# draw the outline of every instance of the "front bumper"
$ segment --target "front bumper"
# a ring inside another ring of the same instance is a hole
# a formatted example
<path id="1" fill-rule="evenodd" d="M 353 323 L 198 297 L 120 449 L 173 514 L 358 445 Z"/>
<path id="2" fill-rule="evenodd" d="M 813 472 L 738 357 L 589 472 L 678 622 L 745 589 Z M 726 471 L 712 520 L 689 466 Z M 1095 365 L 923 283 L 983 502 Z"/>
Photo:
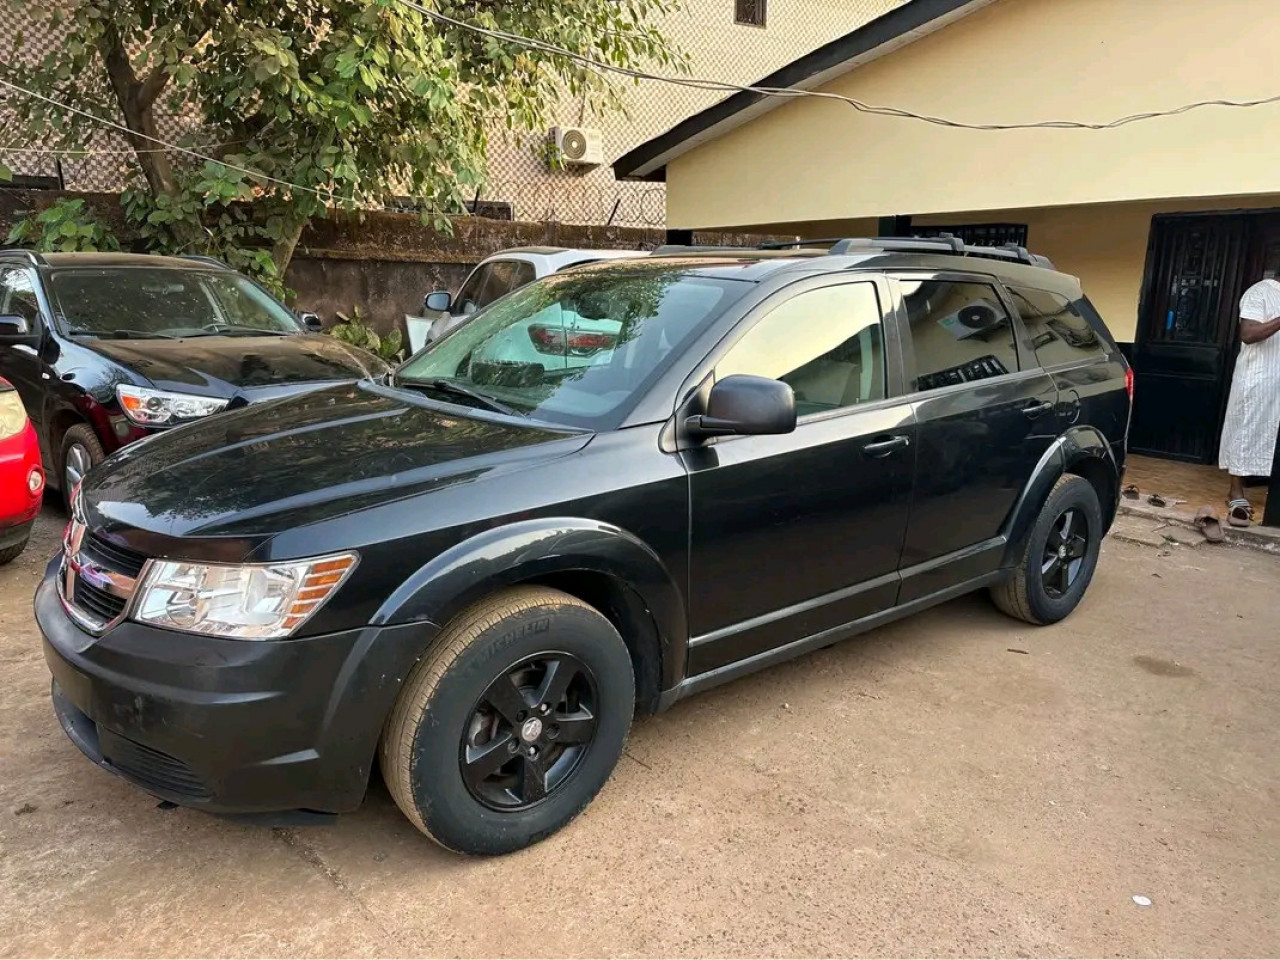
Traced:
<path id="1" fill-rule="evenodd" d="M 27 541 L 34 525 L 34 519 L 28 519 L 9 526 L 0 526 L 0 550 L 5 549 Z"/>
<path id="2" fill-rule="evenodd" d="M 218 813 L 266 813 L 295 810 L 340 813 L 358 808 L 366 788 L 380 731 L 404 677 L 438 629 L 428 623 L 373 627 L 305 639 L 264 642 L 228 640 L 172 632 L 124 621 L 98 638 L 80 629 L 64 610 L 53 580 L 60 559 L 56 557 L 35 596 L 35 612 L 53 682 L 54 709 L 66 734 L 91 760 L 165 800 Z"/>

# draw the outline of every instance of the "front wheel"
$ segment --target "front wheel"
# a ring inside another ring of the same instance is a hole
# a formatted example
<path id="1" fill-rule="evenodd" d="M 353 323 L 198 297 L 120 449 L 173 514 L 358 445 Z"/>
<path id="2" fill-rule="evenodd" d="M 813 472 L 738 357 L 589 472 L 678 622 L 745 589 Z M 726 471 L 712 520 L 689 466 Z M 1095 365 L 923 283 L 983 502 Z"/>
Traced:
<path id="1" fill-rule="evenodd" d="M 426 835 L 448 849 L 467 854 L 492 855 L 513 852 L 541 840 L 573 820 L 607 781 L 621 754 L 634 709 L 634 680 L 629 652 L 614 626 L 596 610 L 566 593 L 546 588 L 521 586 L 480 602 L 454 619 L 407 678 L 380 741 L 381 768 L 391 794 L 404 814 Z"/>
<path id="2" fill-rule="evenodd" d="M 1052 489 L 1026 542 L 1021 559 L 1008 580 L 992 588 L 991 595 L 997 607 L 1010 616 L 1035 624 L 1054 624 L 1069 615 L 1080 602 L 1090 582 L 1097 564 L 1103 533 L 1103 522 L 1098 497 L 1092 485 L 1083 478 L 1068 474 L 1060 478 Z"/>
<path id="3" fill-rule="evenodd" d="M 66 431 L 62 441 L 61 452 L 62 473 L 60 478 L 64 502 L 69 510 L 71 497 L 75 488 L 89 471 L 106 457 L 99 439 L 88 424 L 77 424 Z"/>

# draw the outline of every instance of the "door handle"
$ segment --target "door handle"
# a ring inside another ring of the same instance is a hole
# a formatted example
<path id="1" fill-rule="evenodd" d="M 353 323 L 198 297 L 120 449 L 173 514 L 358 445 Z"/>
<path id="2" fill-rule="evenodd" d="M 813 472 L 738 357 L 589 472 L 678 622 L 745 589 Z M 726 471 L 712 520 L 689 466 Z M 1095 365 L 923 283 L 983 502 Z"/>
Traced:
<path id="1" fill-rule="evenodd" d="M 1053 410 L 1056 404 L 1046 401 L 1040 401 L 1027 404 L 1021 408 L 1023 413 L 1030 418 L 1037 418 Z"/>
<path id="2" fill-rule="evenodd" d="M 895 452 L 907 448 L 910 442 L 909 437 L 902 435 L 896 435 L 871 442 L 864 445 L 861 450 L 869 456 L 876 458 L 886 457 Z"/>

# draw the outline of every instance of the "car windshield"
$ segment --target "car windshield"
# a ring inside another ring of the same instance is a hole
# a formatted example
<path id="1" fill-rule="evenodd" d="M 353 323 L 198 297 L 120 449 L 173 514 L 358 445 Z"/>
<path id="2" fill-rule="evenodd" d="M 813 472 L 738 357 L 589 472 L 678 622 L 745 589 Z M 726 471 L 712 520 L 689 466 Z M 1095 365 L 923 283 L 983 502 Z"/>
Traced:
<path id="1" fill-rule="evenodd" d="M 288 310 L 250 280 L 230 270 L 198 270 L 161 267 L 118 267 L 110 268 L 66 268 L 53 271 L 50 284 L 65 333 L 74 336 L 150 338 L 298 333 L 301 327 Z"/>
<path id="2" fill-rule="evenodd" d="M 683 346 L 696 333 L 751 287 L 748 282 L 695 275 L 669 264 L 631 263 L 547 277 L 524 287 L 474 314 L 468 321 L 406 362 L 396 373 L 397 385 L 439 392 L 445 399 L 593 429 L 615 427 Z"/>

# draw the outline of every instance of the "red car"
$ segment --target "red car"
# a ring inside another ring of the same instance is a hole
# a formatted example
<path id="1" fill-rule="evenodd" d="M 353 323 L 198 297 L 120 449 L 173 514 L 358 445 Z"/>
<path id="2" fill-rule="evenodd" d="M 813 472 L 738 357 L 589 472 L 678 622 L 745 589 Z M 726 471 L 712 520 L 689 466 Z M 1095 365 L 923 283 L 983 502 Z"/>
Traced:
<path id="1" fill-rule="evenodd" d="M 20 397 L 9 382 L 0 377 L 0 564 L 6 564 L 20 555 L 26 546 L 35 517 L 41 506 L 45 480 L 36 432 L 29 420 Z"/>

